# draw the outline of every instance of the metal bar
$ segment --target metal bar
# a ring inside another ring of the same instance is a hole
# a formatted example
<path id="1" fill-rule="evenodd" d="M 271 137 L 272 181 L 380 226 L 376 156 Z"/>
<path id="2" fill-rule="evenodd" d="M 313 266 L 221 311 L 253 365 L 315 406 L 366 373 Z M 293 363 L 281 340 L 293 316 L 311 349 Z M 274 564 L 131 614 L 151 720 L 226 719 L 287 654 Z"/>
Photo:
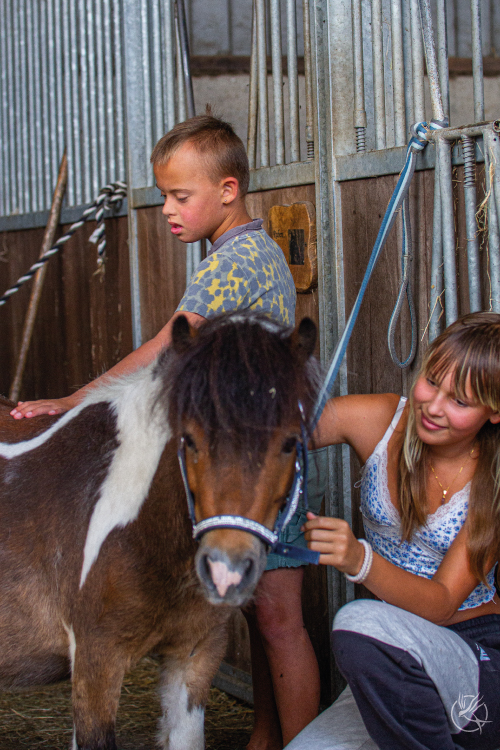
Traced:
<path id="1" fill-rule="evenodd" d="M 367 121 L 365 107 L 364 80 L 363 45 L 362 26 L 362 13 L 361 0 L 353 0 L 352 5 L 353 41 L 354 85 L 354 126 L 356 133 L 356 151 L 361 152 L 366 150 L 366 133 Z"/>
<path id="2" fill-rule="evenodd" d="M 404 68 L 402 13 L 401 0 L 391 0 L 391 18 L 392 52 L 393 88 L 394 110 L 395 140 L 395 146 L 400 146 L 406 143 L 405 91 Z"/>
<path id="3" fill-rule="evenodd" d="M 431 267 L 430 302 L 429 337 L 429 341 L 433 341 L 440 333 L 440 322 L 443 306 L 442 296 L 443 288 L 443 258 L 442 225 L 441 194 L 439 184 L 439 162 L 436 160 L 434 176 L 434 200 L 433 223 L 433 237 Z"/>
<path id="4" fill-rule="evenodd" d="M 112 13 L 110 0 L 103 0 L 103 31 L 105 82 L 105 124 L 107 136 L 107 165 L 106 163 L 107 174 L 106 181 L 114 181 L 120 178 L 116 170 L 116 142 L 118 135 L 116 128 L 115 117 L 115 102 L 113 81 L 114 79 L 113 62 L 112 58 L 114 41 L 111 31 L 112 18 L 110 13 Z M 119 68 L 119 73 L 118 78 L 121 78 L 121 68 Z"/>
<path id="5" fill-rule="evenodd" d="M 80 40 L 80 80 L 81 94 L 83 105 L 81 111 L 82 169 L 84 176 L 84 183 L 82 187 L 84 201 L 90 203 L 92 198 L 92 151 L 95 147 L 95 143 L 91 136 L 90 112 L 91 108 L 90 95 L 89 64 L 89 36 L 93 33 L 87 34 L 87 21 L 86 14 L 87 0 L 78 0 L 78 9 Z"/>
<path id="6" fill-rule="evenodd" d="M 45 209 L 50 198 L 50 190 L 53 183 L 52 176 L 52 149 L 51 130 L 53 126 L 53 118 L 55 113 L 50 107 L 49 93 L 53 83 L 50 79 L 48 61 L 48 56 L 49 38 L 47 24 L 47 18 L 48 4 L 43 3 L 39 5 L 40 21 L 40 54 L 41 76 L 41 85 L 40 94 L 42 117 L 41 137 L 42 149 L 42 156 L 44 183 L 44 198 L 40 208 Z"/>
<path id="7" fill-rule="evenodd" d="M 120 180 L 126 180 L 125 151 L 125 141 L 126 143 L 124 120 L 124 109 L 123 90 L 125 77 L 122 72 L 124 69 L 124 63 L 122 51 L 122 31 L 121 27 L 122 9 L 121 0 L 112 0 L 113 6 L 113 40 L 115 79 L 115 119 L 117 135 L 116 144 L 116 149 L 117 173 Z"/>
<path id="8" fill-rule="evenodd" d="M 280 0 L 270 0 L 271 49 L 273 86 L 274 118 L 275 146 L 275 160 L 278 165 L 284 164 L 285 160 L 285 143 L 284 128 L 283 95 L 282 55 L 281 42 L 281 15 Z"/>
<path id="9" fill-rule="evenodd" d="M 28 12 L 32 15 L 31 24 L 32 41 L 31 48 L 33 77 L 34 87 L 34 114 L 33 118 L 34 130 L 31 135 L 31 140 L 34 144 L 35 152 L 32 167 L 35 173 L 35 189 L 32 196 L 32 210 L 40 210 L 46 207 L 44 176 L 44 160 L 45 146 L 43 136 L 44 131 L 43 126 L 46 118 L 42 118 L 42 99 L 43 93 L 41 71 L 40 30 L 40 21 L 39 16 L 40 4 L 36 1 L 31 0 Z M 46 201 L 50 200 L 48 195 Z"/>
<path id="10" fill-rule="evenodd" d="M 31 340 L 46 273 L 48 269 L 48 264 L 44 264 L 35 275 L 30 301 L 23 328 L 22 340 L 14 377 L 9 395 L 9 399 L 17 403 L 28 352 Z M 54 243 L 55 236 L 59 222 L 63 197 L 66 188 L 68 172 L 66 154 L 64 154 L 61 163 L 57 182 L 53 197 L 49 219 L 43 239 L 40 257 L 44 256 Z"/>
<path id="11" fill-rule="evenodd" d="M 304 46 L 305 100 L 306 98 L 306 116 L 305 135 L 307 154 L 307 158 L 311 161 L 314 157 L 314 148 L 313 97 L 312 74 L 311 43 L 310 11 L 309 0 L 303 0 L 303 24 Z"/>
<path id="12" fill-rule="evenodd" d="M 446 4 L 446 0 L 436 0 L 437 18 L 437 44 L 438 72 L 441 90 L 443 106 L 445 117 L 449 119 L 450 113 L 449 79 L 448 58 L 447 25 Z"/>
<path id="13" fill-rule="evenodd" d="M 70 91 L 72 99 L 72 109 L 71 138 L 73 141 L 73 165 L 68 161 L 69 174 L 73 173 L 73 200 L 69 203 L 80 204 L 83 202 L 82 191 L 82 154 L 80 134 L 80 113 L 79 90 L 79 48 L 78 44 L 76 8 L 74 1 L 70 0 L 68 4 L 69 8 L 70 65 L 71 79 Z M 68 131 L 66 135 L 68 139 L 70 138 Z"/>
<path id="14" fill-rule="evenodd" d="M 493 141 L 495 136 L 492 130 L 487 129 L 484 134 L 486 178 L 486 187 L 488 198 L 487 207 L 488 229 L 489 273 L 491 286 L 490 303 L 490 309 L 494 312 L 500 312 L 500 230 L 495 197 L 495 182 L 494 175 L 496 167 L 495 158 L 495 146 Z"/>
<path id="15" fill-rule="evenodd" d="M 95 20 L 97 73 L 96 88 L 99 138 L 98 142 L 99 148 L 99 189 L 108 181 L 107 158 L 106 119 L 105 84 L 104 53 L 103 21 L 102 14 L 102 0 L 94 0 L 95 4 Z"/>
<path id="16" fill-rule="evenodd" d="M 382 0 L 371 0 L 372 16 L 372 36 L 373 58 L 373 75 L 374 95 L 375 117 L 375 137 L 377 149 L 386 149 L 386 126 L 385 103 L 385 88 L 383 58 L 383 30 L 382 7 Z"/>
<path id="17" fill-rule="evenodd" d="M 175 17 L 175 27 L 176 49 L 176 69 L 177 73 L 176 77 L 177 89 L 177 104 L 178 102 L 177 113 L 178 121 L 181 122 L 187 118 L 187 108 L 186 93 L 182 68 L 182 55 L 179 31 L 178 17 L 176 12 Z"/>
<path id="18" fill-rule="evenodd" d="M 88 142 L 89 158 L 88 165 L 89 171 L 87 179 L 88 200 L 90 201 L 97 195 L 100 188 L 99 183 L 99 169 L 98 134 L 99 130 L 96 87 L 97 75 L 96 44 L 94 30 L 94 17 L 92 3 L 87 0 L 83 0 L 82 8 L 85 13 L 86 10 L 86 33 L 88 69 L 89 134 L 85 141 Z"/>
<path id="19" fill-rule="evenodd" d="M 188 118 L 195 116 L 195 108 L 192 81 L 190 70 L 190 61 L 189 40 L 185 9 L 184 0 L 175 0 L 177 12 L 182 71 L 186 95 L 187 113 Z"/>
<path id="20" fill-rule="evenodd" d="M 445 310 L 446 323 L 447 327 L 458 318 L 457 287 L 455 253 L 456 245 L 455 236 L 452 177 L 451 154 L 451 143 L 445 139 L 438 139 L 436 143 L 437 159 L 439 163 L 439 182 L 441 197 L 442 225 L 443 255 Z"/>
<path id="21" fill-rule="evenodd" d="M 480 122 L 484 121 L 484 92 L 483 69 L 482 37 L 481 20 L 481 0 L 471 0 L 471 35 L 472 57 L 473 83 L 474 111 L 474 118 L 476 122 Z"/>
<path id="22" fill-rule="evenodd" d="M 290 162 L 300 161 L 299 108 L 298 79 L 297 56 L 297 33 L 296 10 L 295 0 L 286 0 L 287 18 L 287 66 L 289 93 L 290 146 Z"/>
<path id="23" fill-rule="evenodd" d="M 445 119 L 439 77 L 437 60 L 430 4 L 430 0 L 419 0 L 420 15 L 428 79 L 429 83 L 433 115 L 433 119 L 443 123 Z"/>
<path id="24" fill-rule="evenodd" d="M 500 120 L 496 120 L 492 126 L 492 133 L 490 136 L 490 145 L 493 156 L 495 168 L 493 174 L 493 178 L 494 192 L 498 219 L 500 223 Z"/>
<path id="25" fill-rule="evenodd" d="M 258 64 L 257 41 L 256 1 L 257 0 L 253 0 L 252 9 L 252 26 L 251 49 L 249 92 L 248 118 L 247 137 L 247 152 L 250 169 L 255 169 L 256 165 L 257 135 L 258 99 Z"/>
<path id="26" fill-rule="evenodd" d="M 163 81 L 164 83 L 165 99 L 166 129 L 168 131 L 174 127 L 176 121 L 175 118 L 175 46 L 173 32 L 172 0 L 166 0 L 163 7 L 164 11 L 163 19 L 164 29 L 163 37 L 164 43 L 164 51 L 165 73 Z"/>
<path id="27" fill-rule="evenodd" d="M 258 107 L 260 151 L 260 165 L 266 167 L 270 165 L 269 150 L 269 127 L 268 118 L 267 85 L 266 30 L 266 21 L 265 0 L 255 0 L 256 4 L 258 67 Z"/>
<path id="28" fill-rule="evenodd" d="M 403 46 L 404 68 L 405 90 L 405 106 L 407 129 L 406 137 L 408 137 L 408 128 L 416 122 L 414 107 L 413 82 L 412 41 L 411 14 L 410 2 L 403 2 L 402 10 L 403 30 Z"/>
<path id="29" fill-rule="evenodd" d="M 154 122 L 153 139 L 153 143 L 156 143 L 163 134 L 163 122 L 164 120 L 162 102 L 163 104 L 162 87 L 162 59 L 160 37 L 161 39 L 161 30 L 159 0 L 153 0 L 150 4 L 151 14 L 152 60 L 152 71 L 153 83 L 152 88 L 154 105 L 153 109 L 154 113 L 153 122 Z"/>
<path id="30" fill-rule="evenodd" d="M 37 180 L 36 157 L 37 146 L 36 139 L 36 122 L 35 120 L 36 108 L 35 100 L 38 89 L 35 82 L 34 63 L 33 36 L 33 17 L 31 5 L 31 0 L 26 0 L 26 13 L 25 42 L 27 66 L 27 85 L 24 94 L 27 104 L 28 139 L 24 142 L 23 147 L 25 151 L 29 154 L 29 184 L 30 188 L 29 193 L 29 202 L 26 206 L 26 210 L 31 211 L 37 210 L 36 197 L 38 190 Z"/>
<path id="31" fill-rule="evenodd" d="M 142 37 L 142 69 L 144 92 L 145 114 L 145 131 L 144 133 L 146 154 L 151 154 L 153 147 L 152 120 L 151 82 L 150 71 L 151 73 L 149 42 L 149 27 L 148 0 L 141 0 L 140 4 Z M 128 54 L 126 47 L 124 52 Z"/>
<path id="32" fill-rule="evenodd" d="M 479 246 L 476 213 L 477 209 L 475 155 L 475 141 L 467 136 L 463 136 L 462 143 L 464 158 L 464 186 L 466 231 L 469 289 L 469 296 L 470 312 L 481 311 L 480 269 Z"/>
<path id="33" fill-rule="evenodd" d="M 57 111 L 59 115 L 57 118 L 57 140 L 56 161 L 55 170 L 65 148 L 65 128 L 64 105 L 64 56 L 63 33 L 63 23 L 61 17 L 61 0 L 54 0 L 54 42 L 56 70 L 59 74 L 54 76 L 55 80 L 56 102 Z"/>
<path id="34" fill-rule="evenodd" d="M 7 38 L 10 36 L 11 28 L 8 22 L 8 3 L 4 3 L 0 7 L 0 78 L 1 86 L 0 141 L 1 156 L 0 165 L 0 215 L 4 216 L 10 213 L 10 191 L 11 187 L 9 183 L 10 170 L 9 157 L 9 130 L 8 125 L 10 101 L 9 100 L 9 81 L 11 80 L 8 74 L 8 65 L 9 51 L 7 45 Z"/>
<path id="35" fill-rule="evenodd" d="M 418 0 L 410 0 L 411 6 L 411 19 L 412 53 L 413 83 L 414 113 L 415 121 L 420 122 L 425 120 L 425 103 L 424 80 L 424 56 L 423 43 Z"/>
<path id="36" fill-rule="evenodd" d="M 21 119 L 17 121 L 16 128 L 20 135 L 18 142 L 19 148 L 18 157 L 21 168 L 20 177 L 18 185 L 19 193 L 19 208 L 22 213 L 30 210 L 32 186 L 31 184 L 32 174 L 30 170 L 29 135 L 28 81 L 27 63 L 26 25 L 25 20 L 26 0 L 19 0 L 14 5 L 17 9 L 19 21 L 18 30 L 18 37 L 20 64 L 20 96 L 18 101 L 20 102 L 19 113 Z"/>

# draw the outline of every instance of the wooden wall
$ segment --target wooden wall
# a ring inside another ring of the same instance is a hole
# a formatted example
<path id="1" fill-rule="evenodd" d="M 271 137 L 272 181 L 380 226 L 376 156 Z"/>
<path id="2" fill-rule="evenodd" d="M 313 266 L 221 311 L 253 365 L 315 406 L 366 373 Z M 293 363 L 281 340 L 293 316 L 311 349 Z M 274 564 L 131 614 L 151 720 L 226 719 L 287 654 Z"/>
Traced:
<path id="1" fill-rule="evenodd" d="M 107 259 L 104 274 L 95 275 L 97 250 L 88 240 L 97 225 L 89 221 L 64 245 L 62 250 L 50 261 L 29 353 L 20 398 L 27 399 L 64 396 L 99 375 L 125 356 L 132 349 L 129 270 L 126 217 L 106 219 Z M 28 305 L 32 286 L 30 281 L 0 309 L 0 392 L 7 395 L 14 374 L 21 341 L 24 318 Z M 0 233 L 0 290 L 5 290 L 14 283 L 38 257 L 43 236 L 43 228 Z M 60 236 L 67 227 L 61 227 Z"/>

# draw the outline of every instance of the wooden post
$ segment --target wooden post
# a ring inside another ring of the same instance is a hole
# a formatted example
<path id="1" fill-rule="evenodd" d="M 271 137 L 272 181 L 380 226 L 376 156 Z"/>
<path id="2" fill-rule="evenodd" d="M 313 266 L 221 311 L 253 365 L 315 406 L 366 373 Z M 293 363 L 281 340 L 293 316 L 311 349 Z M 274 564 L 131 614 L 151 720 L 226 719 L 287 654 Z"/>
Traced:
<path id="1" fill-rule="evenodd" d="M 24 324 L 21 347 L 19 355 L 14 378 L 9 395 L 10 400 L 17 403 L 22 382 L 22 379 L 37 312 L 48 264 L 44 264 L 35 274 L 33 287 L 29 305 Z M 48 221 L 43 239 L 40 258 L 53 246 L 57 228 L 59 224 L 63 197 L 66 189 L 68 173 L 66 152 L 65 150 L 60 165 L 59 172 Z"/>

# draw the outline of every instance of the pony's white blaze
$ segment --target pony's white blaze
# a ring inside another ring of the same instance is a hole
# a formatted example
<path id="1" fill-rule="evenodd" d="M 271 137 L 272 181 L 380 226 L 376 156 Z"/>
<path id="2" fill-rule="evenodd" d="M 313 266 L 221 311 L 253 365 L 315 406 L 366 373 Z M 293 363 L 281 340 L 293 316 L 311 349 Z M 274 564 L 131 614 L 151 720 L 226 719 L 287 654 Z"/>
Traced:
<path id="1" fill-rule="evenodd" d="M 220 597 L 223 598 L 228 590 L 229 586 L 233 585 L 237 586 L 241 582 L 242 578 L 241 574 L 235 571 L 230 570 L 224 562 L 218 561 L 211 561 L 209 558 L 208 563 L 211 572 L 211 576 Z"/>
<path id="2" fill-rule="evenodd" d="M 73 628 L 72 626 L 67 626 L 63 620 L 62 622 L 63 626 L 68 636 L 69 646 L 69 653 L 71 668 L 71 674 L 73 674 L 74 668 L 76 649 L 76 640 Z"/>
<path id="3" fill-rule="evenodd" d="M 147 378 L 143 371 L 142 378 L 134 379 L 118 392 L 111 402 L 117 417 L 117 438 L 119 445 L 114 454 L 89 524 L 84 550 L 84 558 L 79 587 L 84 585 L 89 570 L 97 558 L 101 547 L 109 533 L 116 527 L 122 527 L 135 520 L 148 493 L 164 448 L 171 435 L 163 408 L 158 405 L 158 396 L 162 386 L 160 378 L 153 378 L 152 369 L 148 368 Z"/>
<path id="4" fill-rule="evenodd" d="M 161 721 L 161 728 L 157 739 L 164 750 L 204 750 L 204 710 L 199 707 L 189 709 L 189 701 L 187 688 L 181 676 L 177 675 L 174 679 L 169 678 L 168 682 L 162 691 L 161 699 L 164 715 Z"/>

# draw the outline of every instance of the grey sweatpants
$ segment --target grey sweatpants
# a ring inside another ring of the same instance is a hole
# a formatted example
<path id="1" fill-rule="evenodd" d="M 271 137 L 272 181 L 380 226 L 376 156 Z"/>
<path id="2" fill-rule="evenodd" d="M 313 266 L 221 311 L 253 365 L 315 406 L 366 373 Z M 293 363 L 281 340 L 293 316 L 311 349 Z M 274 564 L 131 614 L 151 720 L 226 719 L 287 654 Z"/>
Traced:
<path id="1" fill-rule="evenodd" d="M 497 615 L 478 618 L 454 627 L 464 631 L 459 634 L 386 603 L 369 600 L 358 600 L 343 607 L 335 617 L 332 639 L 337 662 L 350 684 L 334 704 L 309 725 L 287 746 L 285 750 L 375 750 L 379 748 L 418 750 L 428 748 L 439 750 L 474 747 L 479 750 L 500 747 L 500 619 Z"/>

